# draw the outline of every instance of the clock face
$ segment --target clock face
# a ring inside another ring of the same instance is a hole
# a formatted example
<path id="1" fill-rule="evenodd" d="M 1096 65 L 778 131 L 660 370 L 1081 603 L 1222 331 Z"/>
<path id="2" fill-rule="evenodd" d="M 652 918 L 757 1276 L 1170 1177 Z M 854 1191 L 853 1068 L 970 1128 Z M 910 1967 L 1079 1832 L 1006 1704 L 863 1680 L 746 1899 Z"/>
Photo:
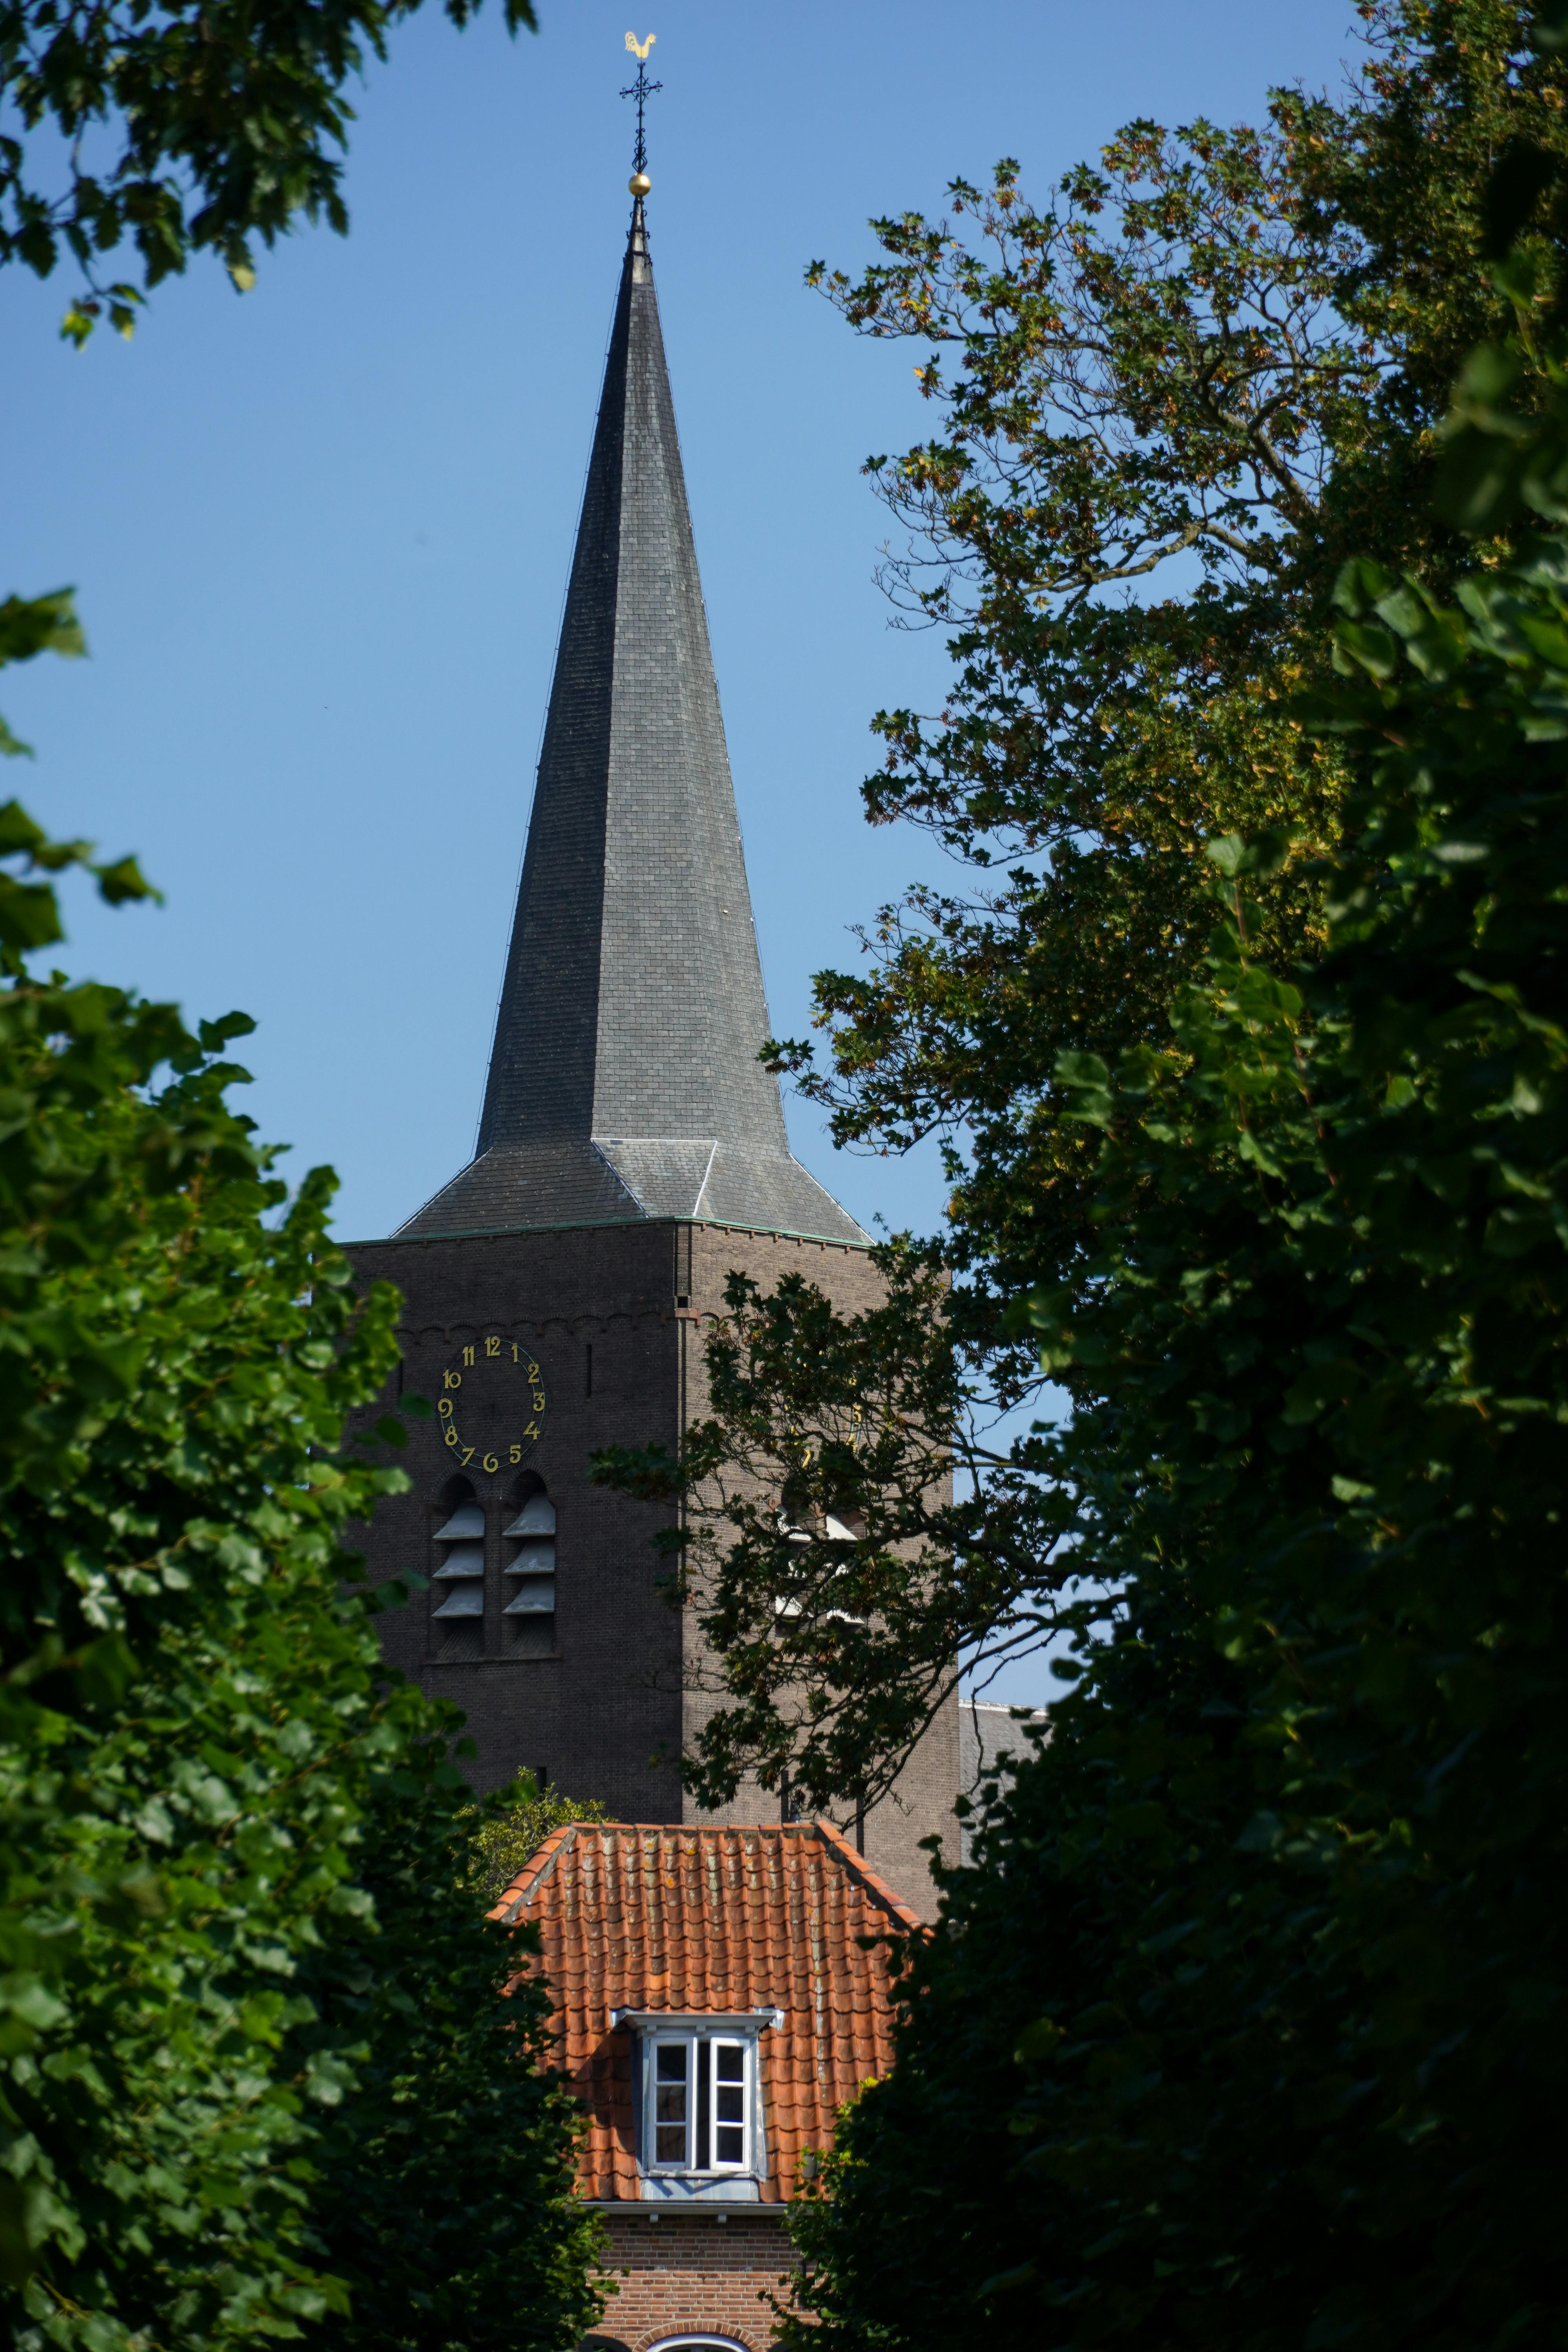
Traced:
<path id="1" fill-rule="evenodd" d="M 495 1335 L 479 1337 L 458 1350 L 443 1369 L 437 1409 L 441 1436 L 455 1466 L 473 1476 L 505 1478 L 528 1458 L 542 1433 L 548 1398 L 540 1363 L 524 1343 Z"/>

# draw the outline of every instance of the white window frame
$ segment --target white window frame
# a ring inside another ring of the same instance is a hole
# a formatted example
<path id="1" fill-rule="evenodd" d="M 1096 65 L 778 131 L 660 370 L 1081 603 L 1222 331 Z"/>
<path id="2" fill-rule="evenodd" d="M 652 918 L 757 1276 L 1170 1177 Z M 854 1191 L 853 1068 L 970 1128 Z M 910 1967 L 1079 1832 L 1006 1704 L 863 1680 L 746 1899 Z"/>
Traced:
<path id="1" fill-rule="evenodd" d="M 649 2031 L 645 2041 L 644 2143 L 646 2170 L 655 2174 L 710 2178 L 754 2174 L 754 2123 L 757 2090 L 757 2041 L 755 2035 L 722 2029 L 704 2031 L 699 2026 L 672 2031 Z M 658 2157 L 659 2052 L 673 2049 L 684 2053 L 684 2144 L 680 2158 Z M 742 2061 L 740 2118 L 720 2118 L 716 2113 L 721 2087 L 718 2070 L 721 2051 L 738 2051 Z M 715 2158 L 714 2137 L 720 2127 L 742 2132 L 742 2154 L 737 2159 Z M 705 2064 L 708 2075 L 706 2100 L 699 2072 Z M 697 2146 L 706 2116 L 706 2147 Z"/>

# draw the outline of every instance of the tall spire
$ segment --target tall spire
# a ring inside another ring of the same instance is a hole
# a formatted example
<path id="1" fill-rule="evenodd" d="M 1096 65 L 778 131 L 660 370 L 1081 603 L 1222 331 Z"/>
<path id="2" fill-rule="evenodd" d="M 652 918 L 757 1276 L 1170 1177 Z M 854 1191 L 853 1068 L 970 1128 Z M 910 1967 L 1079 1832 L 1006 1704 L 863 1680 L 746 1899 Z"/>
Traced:
<path id="1" fill-rule="evenodd" d="M 672 1216 L 863 1243 L 863 1231 L 789 1153 L 777 1082 L 756 1059 L 769 1024 L 662 341 L 643 210 L 647 182 L 640 145 L 633 208 L 554 674 L 476 1154 L 472 1161 L 400 1231 L 410 1237 Z"/>

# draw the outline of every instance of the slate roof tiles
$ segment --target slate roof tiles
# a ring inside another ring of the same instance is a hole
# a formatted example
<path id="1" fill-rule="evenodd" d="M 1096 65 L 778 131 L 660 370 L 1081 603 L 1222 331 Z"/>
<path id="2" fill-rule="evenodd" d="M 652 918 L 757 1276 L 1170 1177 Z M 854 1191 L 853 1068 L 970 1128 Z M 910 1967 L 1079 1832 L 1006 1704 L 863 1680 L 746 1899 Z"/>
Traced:
<path id="1" fill-rule="evenodd" d="M 869 1237 L 789 1152 L 778 1079 L 759 1060 L 769 1021 L 640 197 L 630 225 L 561 634 L 475 1158 L 400 1230 L 412 1238 L 672 1216 L 865 1244 Z"/>

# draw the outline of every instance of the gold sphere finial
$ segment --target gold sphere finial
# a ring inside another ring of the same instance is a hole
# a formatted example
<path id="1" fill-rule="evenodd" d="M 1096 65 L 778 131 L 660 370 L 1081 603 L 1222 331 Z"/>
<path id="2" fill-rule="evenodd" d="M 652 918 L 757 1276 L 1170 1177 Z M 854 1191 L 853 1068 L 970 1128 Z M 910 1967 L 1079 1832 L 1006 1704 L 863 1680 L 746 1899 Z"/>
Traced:
<path id="1" fill-rule="evenodd" d="M 638 171 L 633 174 L 628 184 L 630 193 L 639 198 L 645 197 L 650 192 L 652 184 L 649 175 L 644 171 Z"/>

